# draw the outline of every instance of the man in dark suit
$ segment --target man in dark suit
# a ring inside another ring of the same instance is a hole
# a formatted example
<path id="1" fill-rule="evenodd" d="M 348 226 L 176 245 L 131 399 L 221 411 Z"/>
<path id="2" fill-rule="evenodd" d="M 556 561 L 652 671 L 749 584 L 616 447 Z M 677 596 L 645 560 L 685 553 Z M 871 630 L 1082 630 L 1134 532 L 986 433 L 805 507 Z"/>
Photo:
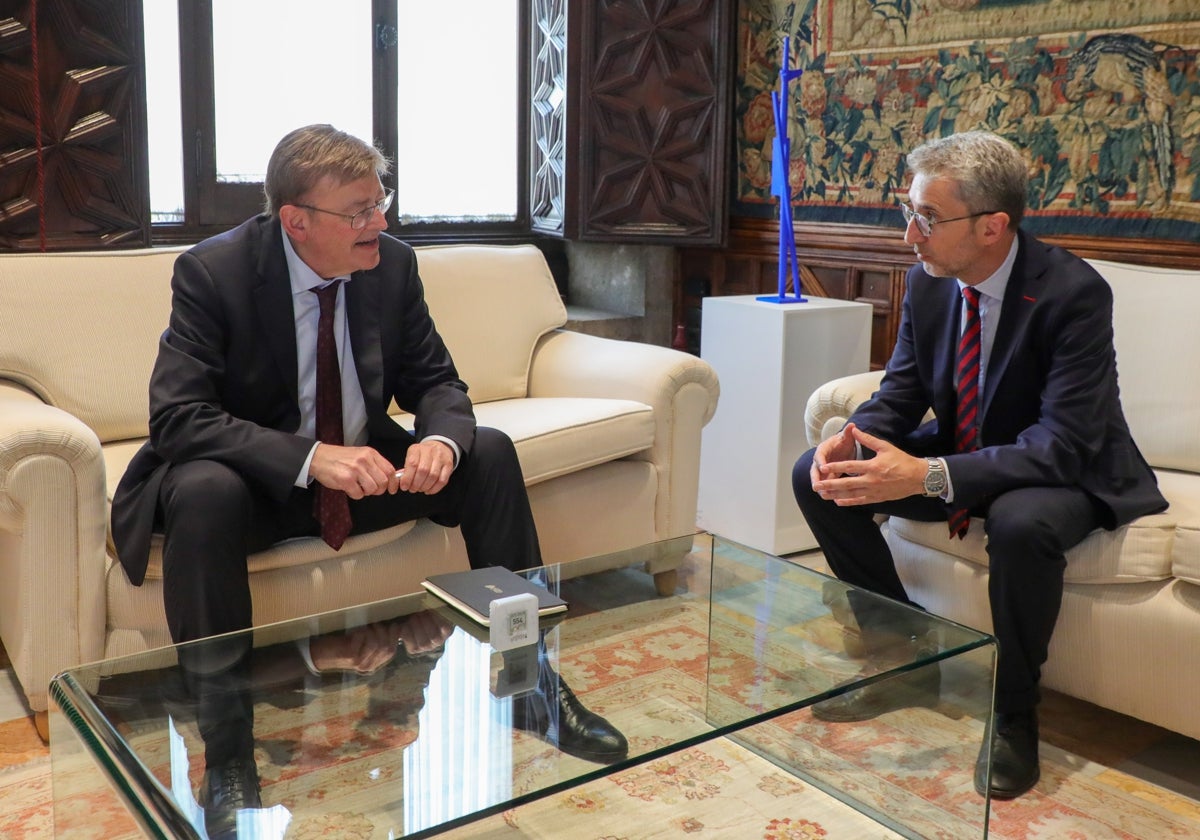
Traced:
<path id="1" fill-rule="evenodd" d="M 132 583 L 142 584 L 152 532 L 162 532 L 165 605 L 170 632 L 177 643 L 248 628 L 252 620 L 246 556 L 285 538 L 319 534 L 336 550 L 348 536 L 426 516 L 447 527 L 460 524 L 471 565 L 522 569 L 541 565 L 538 539 L 514 446 L 506 434 L 476 425 L 470 399 L 424 302 L 414 251 L 385 233 L 392 195 L 381 186 L 388 164 L 376 147 L 328 126 L 314 125 L 292 131 L 275 148 L 266 171 L 266 212 L 181 254 L 172 276 L 172 310 L 150 383 L 150 440 L 134 457 L 115 494 L 112 512 L 114 547 Z M 585 710 L 563 685 L 559 738 L 561 747 L 605 761 L 625 755 L 625 739 L 605 721 Z M 391 400 L 416 416 L 413 432 L 403 429 L 387 413 Z M 218 663 L 204 663 L 204 673 L 226 670 Z"/>
<path id="2" fill-rule="evenodd" d="M 1110 529 L 1166 507 L 1153 474 L 1131 438 L 1119 401 L 1110 287 L 1089 265 L 1066 251 L 1045 245 L 1019 230 L 1026 199 L 1026 162 L 1012 144 L 988 132 L 970 132 L 927 142 L 907 156 L 912 174 L 905 239 L 921 262 L 910 270 L 897 342 L 878 392 L 858 409 L 843 429 L 798 460 L 793 473 L 793 491 L 835 575 L 851 584 L 911 604 L 873 514 L 887 513 L 925 521 L 949 520 L 952 538 L 963 536 L 968 514 L 982 518 L 989 559 L 989 595 L 998 653 L 991 796 L 1009 799 L 1030 790 L 1039 778 L 1037 717 L 1038 683 L 1061 602 L 1066 551 L 1099 526 Z M 862 720 L 911 702 L 937 702 L 937 669 L 905 691 L 873 686 L 816 705 L 814 714 L 827 720 Z M 875 631 L 867 599 L 851 604 L 853 616 L 865 635 Z M 981 752 L 975 775 L 976 790 L 986 793 L 986 750 Z M 922 422 L 931 407 L 935 419 Z"/>

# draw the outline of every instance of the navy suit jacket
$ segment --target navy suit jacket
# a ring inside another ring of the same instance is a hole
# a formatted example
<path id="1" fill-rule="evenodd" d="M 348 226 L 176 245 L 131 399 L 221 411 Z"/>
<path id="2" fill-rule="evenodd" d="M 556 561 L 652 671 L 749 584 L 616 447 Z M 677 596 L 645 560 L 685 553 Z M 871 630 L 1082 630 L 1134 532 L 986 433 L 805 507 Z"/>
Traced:
<path id="1" fill-rule="evenodd" d="M 878 392 L 851 417 L 857 426 L 918 456 L 944 456 L 952 480 L 955 506 L 978 508 L 1005 491 L 1028 486 L 1080 486 L 1099 502 L 1105 527 L 1112 528 L 1167 506 L 1151 470 L 1132 439 L 1120 404 L 1112 322 L 1112 291 L 1102 277 L 1086 263 L 1063 249 L 1046 245 L 1021 232 L 1013 270 L 1006 290 L 980 402 L 980 450 L 953 455 L 956 399 L 952 373 L 960 329 L 961 296 L 956 279 L 931 277 L 919 264 L 909 271 L 897 342 Z M 922 417 L 931 406 L 936 418 L 922 424 Z"/>
<path id="2" fill-rule="evenodd" d="M 295 482 L 314 440 L 299 435 L 298 362 L 291 287 L 279 221 L 263 214 L 180 255 L 173 270 L 171 323 L 162 337 L 150 385 L 150 437 L 131 462 L 114 495 L 112 517 L 114 548 L 132 583 L 139 586 L 144 578 L 162 478 L 170 464 L 206 458 L 230 465 L 267 496 L 283 504 L 295 489 Z M 414 440 L 387 413 L 391 400 L 416 416 L 415 438 L 437 433 L 456 442 L 465 458 L 474 442 L 475 420 L 466 389 L 428 312 L 413 250 L 407 245 L 381 233 L 379 266 L 353 274 L 345 289 L 346 313 L 356 368 L 366 406 L 368 440 Z"/>

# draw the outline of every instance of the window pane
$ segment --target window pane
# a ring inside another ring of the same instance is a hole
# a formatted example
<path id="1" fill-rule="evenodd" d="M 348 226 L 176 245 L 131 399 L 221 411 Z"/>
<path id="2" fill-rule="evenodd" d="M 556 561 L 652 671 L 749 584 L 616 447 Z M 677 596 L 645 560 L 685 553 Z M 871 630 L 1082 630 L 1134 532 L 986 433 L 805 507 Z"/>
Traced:
<path id="1" fill-rule="evenodd" d="M 218 182 L 262 182 L 269 155 L 280 138 L 294 128 L 313 123 L 328 123 L 363 139 L 372 140 L 372 33 L 371 4 L 365 0 L 332 4 L 324 0 L 213 0 L 216 162 Z"/>
<path id="2" fill-rule="evenodd" d="M 182 222 L 184 209 L 180 90 L 179 47 L 177 3 L 172 2 L 144 3 L 144 42 L 146 58 L 146 74 L 151 223 Z"/>
<path id="3" fill-rule="evenodd" d="M 458 0 L 452 3 L 427 0 L 398 0 L 398 47 L 399 63 L 397 176 L 398 186 L 396 202 L 402 222 L 420 219 L 515 219 L 517 211 L 518 69 L 518 0 Z"/>

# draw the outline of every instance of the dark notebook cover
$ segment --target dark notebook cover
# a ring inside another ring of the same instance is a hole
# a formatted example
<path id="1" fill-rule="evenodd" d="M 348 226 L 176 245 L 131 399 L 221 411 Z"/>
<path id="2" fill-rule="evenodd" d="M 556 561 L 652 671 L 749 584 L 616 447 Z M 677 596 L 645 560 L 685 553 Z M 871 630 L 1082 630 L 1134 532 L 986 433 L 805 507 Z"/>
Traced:
<path id="1" fill-rule="evenodd" d="M 490 602 L 497 599 L 524 593 L 533 593 L 539 600 L 539 616 L 546 616 L 566 611 L 567 603 L 546 589 L 503 567 L 496 566 L 470 570 L 463 572 L 432 575 L 421 583 L 425 588 L 459 610 L 485 626 L 489 626 Z"/>

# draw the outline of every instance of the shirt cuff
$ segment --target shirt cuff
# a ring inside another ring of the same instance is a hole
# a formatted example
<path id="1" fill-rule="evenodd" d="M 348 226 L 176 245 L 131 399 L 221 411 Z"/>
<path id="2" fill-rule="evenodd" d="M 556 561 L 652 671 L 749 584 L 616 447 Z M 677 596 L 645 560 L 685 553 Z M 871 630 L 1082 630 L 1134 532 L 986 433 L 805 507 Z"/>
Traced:
<path id="1" fill-rule="evenodd" d="M 309 475 L 310 466 L 319 442 L 314 443 L 307 456 L 294 483 L 295 487 L 306 488 L 311 484 L 312 479 Z"/>
<path id="2" fill-rule="evenodd" d="M 953 485 L 947 463 L 945 457 L 938 457 L 937 460 L 941 463 L 944 476 L 945 476 L 946 486 L 944 492 L 939 496 L 948 503 L 953 503 L 954 498 Z"/>

